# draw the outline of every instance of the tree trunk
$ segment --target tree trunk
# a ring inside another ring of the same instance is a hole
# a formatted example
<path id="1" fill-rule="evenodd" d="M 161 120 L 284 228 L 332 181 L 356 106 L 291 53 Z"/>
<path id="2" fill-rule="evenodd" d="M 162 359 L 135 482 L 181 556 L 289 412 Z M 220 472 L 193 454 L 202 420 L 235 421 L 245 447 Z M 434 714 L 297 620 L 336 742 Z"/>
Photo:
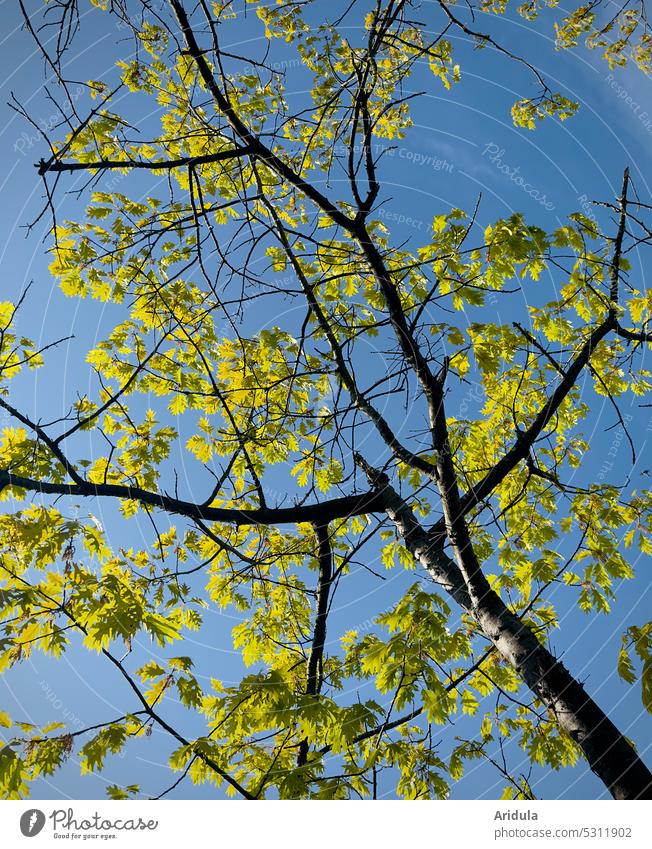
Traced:
<path id="1" fill-rule="evenodd" d="M 537 639 L 528 626 L 509 610 L 500 597 L 493 590 L 471 610 L 483 632 L 491 641 L 499 652 L 514 668 L 532 691 L 553 714 L 560 728 L 569 735 L 583 751 L 591 769 L 602 781 L 615 799 L 652 799 L 652 773 L 638 756 L 630 743 L 574 677 Z"/>
<path id="2" fill-rule="evenodd" d="M 407 548 L 435 581 L 476 620 L 482 632 L 492 643 L 554 717 L 559 726 L 582 750 L 592 771 L 599 777 L 615 799 L 652 799 L 652 774 L 628 741 L 569 671 L 538 640 L 530 628 L 515 615 L 489 585 L 478 566 L 470 586 L 463 581 L 464 570 L 443 551 L 443 544 L 435 543 L 418 521 L 411 509 L 391 486 L 386 475 L 380 474 L 356 454 L 356 461 L 363 469 L 372 483 L 380 489 L 387 503 L 387 514 L 394 523 Z M 475 559 L 468 539 L 458 558 Z"/>

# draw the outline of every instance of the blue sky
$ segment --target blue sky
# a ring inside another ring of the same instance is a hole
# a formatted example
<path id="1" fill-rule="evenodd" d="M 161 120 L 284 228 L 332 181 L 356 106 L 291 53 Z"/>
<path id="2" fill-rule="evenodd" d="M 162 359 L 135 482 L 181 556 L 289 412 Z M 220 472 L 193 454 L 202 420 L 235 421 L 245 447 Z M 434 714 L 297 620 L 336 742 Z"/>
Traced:
<path id="1" fill-rule="evenodd" d="M 424 241 L 433 216 L 455 207 L 471 210 L 481 192 L 480 226 L 514 211 L 524 211 L 529 222 L 551 231 L 575 211 L 586 211 L 587 198 L 611 200 L 618 191 L 627 164 L 641 197 L 652 196 L 646 176 L 652 174 L 652 81 L 633 68 L 612 71 L 595 56 L 581 50 L 573 54 L 555 53 L 550 37 L 535 33 L 521 18 L 494 21 L 493 33 L 509 50 L 525 52 L 555 86 L 581 103 L 579 115 L 565 123 L 547 121 L 534 133 L 512 127 L 509 111 L 512 101 L 531 92 L 531 78 L 489 50 L 473 52 L 453 38 L 462 68 L 462 81 L 449 93 L 423 69 L 417 73 L 413 85 L 428 92 L 414 105 L 414 129 L 383 158 L 383 218 L 396 240 Z M 13 92 L 42 126 L 51 127 L 61 117 L 43 90 L 43 64 L 23 30 L 14 0 L 0 2 L 4 35 L 0 54 L 3 120 L 0 141 L 3 162 L 0 255 L 2 299 L 13 299 L 31 279 L 35 282 L 20 321 L 21 330 L 43 343 L 73 333 L 76 338 L 53 353 L 43 371 L 19 382 L 11 401 L 26 412 L 49 421 L 64 412 L 76 395 L 89 389 L 89 375 L 82 358 L 120 313 L 116 307 L 65 299 L 47 274 L 46 218 L 28 235 L 23 227 L 42 211 L 42 187 L 33 165 L 47 151 L 31 127 L 4 104 Z M 651 593 L 650 560 L 643 558 L 637 564 L 637 578 L 623 586 L 610 618 L 578 614 L 568 597 L 558 598 L 563 621 L 551 644 L 625 733 L 642 745 L 652 739 L 652 718 L 644 714 L 637 692 L 621 685 L 614 670 L 620 632 L 649 618 Z M 2 678 L 0 705 L 31 722 L 66 719 L 73 730 L 133 708 L 125 687 L 102 662 L 75 647 L 56 665 L 37 655 Z M 167 739 L 156 733 L 132 745 L 124 758 L 113 758 L 102 777 L 81 778 L 74 757 L 62 771 L 36 785 L 34 794 L 41 797 L 102 798 L 104 783 L 142 783 L 144 793 L 154 795 L 167 785 L 160 766 L 169 750 Z M 369 627 L 368 620 L 398 597 L 417 576 L 396 570 L 377 582 L 362 570 L 350 576 L 345 592 L 337 597 L 331 647 L 344 629 Z M 638 471 L 646 469 L 645 442 L 652 433 L 649 411 L 623 405 L 641 449 L 638 469 L 631 472 L 623 439 L 618 437 L 611 410 L 598 404 L 589 439 L 598 465 L 614 451 L 614 482 L 642 486 Z M 209 611 L 207 625 L 192 646 L 206 674 L 230 681 L 242 673 L 230 645 L 231 612 Z M 558 774 L 535 770 L 534 790 L 543 798 L 594 798 L 606 791 L 583 765 Z M 100 78 L 111 69 L 118 30 L 102 30 L 92 18 L 85 22 L 88 49 L 75 53 L 71 64 L 82 79 Z M 453 792 L 457 798 L 494 797 L 504 782 L 489 766 L 472 766 Z M 112 545 L 138 545 L 148 529 L 133 522 L 125 529 L 107 504 L 85 505 L 112 531 Z M 261 50 L 259 30 L 243 19 L 233 48 Z M 522 297 L 496 304 L 493 320 L 510 321 L 526 307 Z M 183 708 L 172 706 L 169 714 L 189 736 L 201 728 Z M 287 84 L 290 95 L 300 101 L 304 79 L 299 68 L 289 66 Z M 215 789 L 183 783 L 177 798 L 212 798 Z M 635 257 L 634 273 L 639 290 L 647 285 L 644 256 Z M 545 276 L 535 299 L 550 300 L 558 281 Z M 512 766 L 517 772 L 527 767 L 520 752 L 511 750 Z M 76 202 L 70 198 L 62 201 L 61 215 L 72 214 Z M 274 45 L 273 61 L 284 62 L 284 46 Z M 156 652 L 144 645 L 133 653 L 142 657 Z M 460 733 L 472 724 L 465 720 L 452 733 Z M 108 191 L 110 175 L 99 186 Z"/>

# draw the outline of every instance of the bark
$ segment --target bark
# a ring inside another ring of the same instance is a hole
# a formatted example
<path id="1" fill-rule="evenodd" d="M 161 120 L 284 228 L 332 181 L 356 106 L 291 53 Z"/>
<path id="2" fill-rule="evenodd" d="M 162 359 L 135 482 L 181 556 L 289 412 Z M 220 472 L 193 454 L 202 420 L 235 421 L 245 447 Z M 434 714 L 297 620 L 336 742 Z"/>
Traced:
<path id="1" fill-rule="evenodd" d="M 374 491 L 330 499 L 320 503 L 300 504 L 286 507 L 244 508 L 224 508 L 188 501 L 128 484 L 94 483 L 83 479 L 77 475 L 74 483 L 55 483 L 28 478 L 0 468 L 0 492 L 7 487 L 14 486 L 30 492 L 49 495 L 84 497 L 101 497 L 133 500 L 139 503 L 193 519 L 230 523 L 238 527 L 255 525 L 272 526 L 305 522 L 324 524 L 336 520 L 383 511 L 385 507 L 382 495 Z"/>
<path id="2" fill-rule="evenodd" d="M 321 690 L 323 679 L 323 657 L 326 638 L 330 591 L 333 578 L 333 560 L 329 536 L 328 526 L 316 524 L 315 530 L 318 546 L 319 575 L 316 595 L 317 605 L 311 649 L 308 661 L 306 688 L 306 695 L 317 696 Z M 302 740 L 299 746 L 297 764 L 300 768 L 306 764 L 309 750 L 308 740 Z"/>
<path id="3" fill-rule="evenodd" d="M 423 568 L 474 618 L 482 632 L 554 717 L 559 726 L 582 750 L 592 771 L 600 778 L 615 799 L 652 799 L 652 774 L 628 741 L 584 688 L 536 637 L 529 627 L 516 616 L 490 586 L 479 567 L 460 581 L 459 561 L 476 560 L 469 541 L 465 540 L 461 549 L 459 538 L 454 545 L 457 563 L 446 555 L 441 544 L 437 544 L 419 523 L 411 509 L 391 486 L 386 475 L 379 474 L 360 457 L 356 460 L 374 485 L 382 489 L 387 505 L 387 514 L 393 520 L 407 547 Z"/>
<path id="4" fill-rule="evenodd" d="M 499 652 L 514 668 L 532 691 L 544 704 L 554 716 L 559 726 L 582 749 L 591 769 L 603 782 L 615 799 L 652 799 L 652 773 L 638 756 L 630 742 L 622 735 L 610 719 L 566 668 L 537 639 L 530 629 L 515 615 L 511 612 L 497 594 L 492 590 L 474 606 L 473 614 L 483 632 L 491 641 Z"/>

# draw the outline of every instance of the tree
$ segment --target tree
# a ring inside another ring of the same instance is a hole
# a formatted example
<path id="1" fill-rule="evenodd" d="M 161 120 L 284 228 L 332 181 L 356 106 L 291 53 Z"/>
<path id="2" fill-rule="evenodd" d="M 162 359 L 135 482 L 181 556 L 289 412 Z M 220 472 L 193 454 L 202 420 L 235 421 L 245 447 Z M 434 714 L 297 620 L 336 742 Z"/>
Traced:
<path id="1" fill-rule="evenodd" d="M 246 798 L 375 796 L 379 779 L 401 797 L 445 797 L 469 760 L 487 757 L 505 774 L 506 798 L 532 798 L 532 788 L 494 754 L 512 739 L 537 763 L 555 769 L 584 760 L 615 798 L 652 798 L 652 775 L 635 748 L 550 648 L 558 587 L 587 615 L 607 614 L 617 586 L 634 575 L 631 552 L 650 553 L 652 494 L 599 481 L 584 430 L 602 397 L 625 429 L 618 402 L 651 389 L 644 360 L 652 302 L 626 258 L 652 238 L 645 204 L 625 169 L 619 198 L 603 203 L 604 220 L 578 213 L 550 234 L 515 214 L 478 231 L 477 212 L 433 209 L 432 229 L 418 244 L 392 242 L 382 216 L 391 145 L 409 135 L 416 88 L 426 80 L 453 92 L 467 47 L 480 48 L 531 79 L 532 93 L 513 104 L 513 122 L 528 131 L 545 118 L 570 119 L 578 105 L 552 88 L 533 63 L 490 35 L 507 2 L 417 4 L 400 0 L 344 5 L 338 20 L 322 25 L 323 3 L 251 4 L 246 24 L 265 34 L 265 49 L 241 55 L 223 46 L 242 31 L 232 2 L 93 0 L 93 13 L 73 0 L 51 0 L 38 16 L 22 12 L 66 104 L 66 120 L 38 165 L 51 221 L 52 274 L 69 297 L 111 303 L 120 320 L 87 355 L 98 390 L 79 394 L 65 420 L 45 423 L 22 412 L 10 382 L 25 367 L 41 366 L 46 352 L 13 329 L 20 302 L 2 304 L 2 406 L 13 420 L 1 442 L 3 669 L 43 652 L 55 659 L 80 643 L 130 688 L 123 713 L 74 732 L 56 723 L 40 728 L 5 717 L 0 776 L 5 797 L 21 797 L 35 778 L 52 774 L 76 748 L 85 771 L 101 771 L 108 756 L 155 729 L 170 736 L 173 780 L 208 781 Z M 652 44 L 643 3 L 628 3 L 616 14 L 601 0 L 560 15 L 551 1 L 524 3 L 517 11 L 533 27 L 556 25 L 556 47 L 597 49 L 612 67 L 631 61 L 649 72 Z M 329 629 L 334 594 L 346 595 L 351 569 L 362 561 L 372 582 L 379 553 L 383 564 L 417 570 L 409 590 L 362 631 Z M 237 685 L 204 681 L 183 644 L 190 631 L 212 639 L 203 615 L 212 608 L 238 612 L 232 643 L 249 669 Z M 121 31 L 119 68 L 75 91 L 65 69 L 89 19 L 117 21 Z M 618 671 L 652 712 L 652 622 L 631 621 L 623 634 Z M 72 504 L 117 503 L 127 536 L 138 518 L 151 529 L 149 544 L 114 547 L 93 514 L 73 515 Z M 559 295 L 500 324 L 490 304 L 514 291 L 531 293 L 553 280 Z M 71 220 L 60 220 L 58 200 L 73 171 L 86 176 Z M 472 737 L 437 736 L 437 726 L 454 724 L 456 712 L 478 719 Z M 185 732 L 185 715 L 168 718 L 179 701 L 204 728 L 198 735 Z M 286 91 L 287 67 L 307 81 L 302 98 Z M 471 385 L 476 393 L 462 416 L 449 411 Z M 105 171 L 116 172 L 115 191 L 96 190 Z M 297 60 L 284 67 L 272 59 L 279 44 Z M 140 792 L 135 786 L 108 788 L 115 799 Z M 372 697 L 350 695 L 368 681 Z"/>

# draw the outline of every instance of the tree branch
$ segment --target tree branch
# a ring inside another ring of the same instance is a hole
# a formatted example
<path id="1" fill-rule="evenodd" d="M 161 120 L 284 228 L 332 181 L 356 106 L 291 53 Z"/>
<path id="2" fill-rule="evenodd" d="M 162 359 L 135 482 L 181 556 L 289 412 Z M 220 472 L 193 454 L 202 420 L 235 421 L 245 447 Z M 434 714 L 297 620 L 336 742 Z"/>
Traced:
<path id="1" fill-rule="evenodd" d="M 181 157 L 176 159 L 160 161 L 126 160 L 100 160 L 89 162 L 70 162 L 41 160 L 36 165 L 40 176 L 50 173 L 55 173 L 81 171 L 100 171 L 118 169 L 173 170 L 177 168 L 184 168 L 242 158 L 254 152 L 250 146 L 244 146 L 230 150 L 220 151 L 215 153 L 191 157 Z"/>
<path id="2" fill-rule="evenodd" d="M 36 480 L 14 474 L 5 469 L 0 471 L 0 491 L 10 485 L 32 492 L 47 495 L 86 497 L 111 497 L 131 500 L 192 519 L 229 523 L 238 526 L 292 524 L 308 522 L 324 524 L 333 520 L 385 511 L 385 501 L 382 493 L 374 491 L 331 499 L 325 502 L 288 507 L 244 509 L 211 507 L 125 484 L 93 483 L 80 479 L 79 483 L 54 483 Z"/>
<path id="3" fill-rule="evenodd" d="M 316 524 L 314 528 L 318 546 L 319 575 L 316 595 L 317 601 L 312 643 L 307 670 L 306 694 L 310 696 L 318 696 L 323 682 L 323 658 L 326 636 L 329 599 L 333 575 L 333 561 L 328 525 Z M 298 768 L 304 766 L 307 761 L 309 745 L 307 740 L 301 740 L 297 761 Z"/>

